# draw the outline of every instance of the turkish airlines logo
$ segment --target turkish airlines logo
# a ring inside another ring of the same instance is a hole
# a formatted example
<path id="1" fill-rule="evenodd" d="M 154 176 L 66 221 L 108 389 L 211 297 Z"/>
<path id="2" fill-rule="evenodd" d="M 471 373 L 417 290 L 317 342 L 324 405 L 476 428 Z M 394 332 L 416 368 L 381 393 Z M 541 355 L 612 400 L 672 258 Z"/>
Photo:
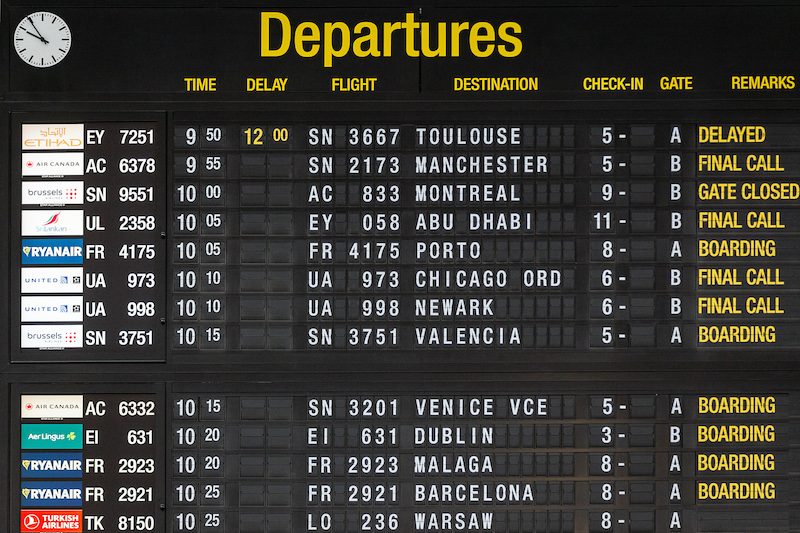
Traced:
<path id="1" fill-rule="evenodd" d="M 63 533 L 72 532 L 80 533 L 83 529 L 82 525 L 83 519 L 82 510 L 20 510 L 20 529 L 21 533 L 41 533 L 58 531 Z"/>
<path id="2" fill-rule="evenodd" d="M 23 527 L 27 529 L 38 529 L 41 524 L 41 520 L 38 515 L 32 514 L 26 514 L 23 519 Z"/>

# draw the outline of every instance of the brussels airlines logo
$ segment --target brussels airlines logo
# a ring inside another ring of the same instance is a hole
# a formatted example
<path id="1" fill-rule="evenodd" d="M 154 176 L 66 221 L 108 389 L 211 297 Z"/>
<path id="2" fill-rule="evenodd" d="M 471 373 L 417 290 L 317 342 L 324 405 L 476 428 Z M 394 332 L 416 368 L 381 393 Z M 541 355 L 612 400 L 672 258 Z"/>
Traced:
<path id="1" fill-rule="evenodd" d="M 83 239 L 22 239 L 22 265 L 78 265 L 83 264 Z"/>
<path id="2" fill-rule="evenodd" d="M 23 482 L 21 490 L 22 497 L 21 502 L 21 507 L 66 507 L 81 506 L 82 502 L 82 483 L 79 481 L 60 481 L 58 482 Z"/>
<path id="3" fill-rule="evenodd" d="M 39 205 L 43 206 L 52 205 L 78 205 L 83 204 L 84 198 L 84 186 L 83 182 L 73 181 L 66 182 L 52 181 L 42 181 L 38 182 L 22 182 L 22 205 Z"/>
<path id="4" fill-rule="evenodd" d="M 78 150 L 84 147 L 84 124 L 22 124 L 22 150 Z"/>
<path id="5" fill-rule="evenodd" d="M 62 235 L 83 235 L 83 210 L 23 210 L 21 230 L 23 236 Z"/>
<path id="6" fill-rule="evenodd" d="M 22 453 L 21 466 L 21 478 L 81 478 L 83 469 L 83 457 L 81 453 L 57 453 L 35 452 Z"/>
<path id="7" fill-rule="evenodd" d="M 46 153 L 23 153 L 21 166 L 23 177 L 32 176 L 49 176 L 53 177 L 64 176 L 75 176 L 84 174 L 84 153 Z"/>
<path id="8" fill-rule="evenodd" d="M 81 348 L 83 336 L 83 326 L 79 324 L 64 325 L 58 324 L 50 324 L 46 325 L 21 325 L 21 348 L 34 349 L 58 349 Z"/>

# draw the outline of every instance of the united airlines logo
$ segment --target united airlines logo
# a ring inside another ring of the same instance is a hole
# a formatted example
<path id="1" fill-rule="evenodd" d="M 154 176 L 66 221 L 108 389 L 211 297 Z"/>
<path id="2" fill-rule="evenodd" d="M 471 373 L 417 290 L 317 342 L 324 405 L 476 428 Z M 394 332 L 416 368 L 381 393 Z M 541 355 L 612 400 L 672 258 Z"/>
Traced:
<path id="1" fill-rule="evenodd" d="M 83 269 L 79 267 L 23 267 L 21 270 L 21 292 L 24 294 L 47 293 L 81 293 L 83 289 Z"/>
<path id="2" fill-rule="evenodd" d="M 83 300 L 82 296 L 23 296 L 21 299 L 21 320 L 24 322 L 80 322 L 83 318 Z"/>

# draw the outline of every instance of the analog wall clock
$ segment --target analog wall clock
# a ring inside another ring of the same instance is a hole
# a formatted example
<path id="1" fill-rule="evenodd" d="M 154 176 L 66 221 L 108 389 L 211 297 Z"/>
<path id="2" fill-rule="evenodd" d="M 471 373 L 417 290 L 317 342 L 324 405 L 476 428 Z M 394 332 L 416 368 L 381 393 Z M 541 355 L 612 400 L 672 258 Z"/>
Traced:
<path id="1" fill-rule="evenodd" d="M 44 11 L 40 11 L 25 16 L 18 24 L 14 33 L 14 44 L 16 52 L 22 60 L 33 67 L 42 68 L 54 66 L 65 58 L 71 47 L 72 37 L 70 29 L 64 20 L 56 14 Z"/>

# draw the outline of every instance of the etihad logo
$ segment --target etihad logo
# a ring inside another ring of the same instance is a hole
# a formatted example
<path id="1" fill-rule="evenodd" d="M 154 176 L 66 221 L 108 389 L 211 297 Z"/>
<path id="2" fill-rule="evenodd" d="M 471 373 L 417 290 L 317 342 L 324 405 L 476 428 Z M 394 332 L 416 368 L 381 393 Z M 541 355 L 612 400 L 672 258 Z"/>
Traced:
<path id="1" fill-rule="evenodd" d="M 69 236 L 82 235 L 84 230 L 84 214 L 83 210 L 23 210 L 21 220 L 22 220 L 21 231 L 22 236 L 33 236 L 62 235 Z"/>
<path id="2" fill-rule="evenodd" d="M 78 153 L 48 153 L 50 152 L 38 153 L 22 153 L 22 176 L 53 176 L 51 177 L 83 175 L 84 171 L 84 155 L 82 152 Z"/>
<path id="3" fill-rule="evenodd" d="M 82 473 L 83 457 L 81 453 L 69 452 L 56 453 L 40 452 L 26 452 L 21 454 L 21 478 L 82 478 Z"/>
<path id="4" fill-rule="evenodd" d="M 486 58 L 496 54 L 502 57 L 517 57 L 522 51 L 522 26 L 517 22 L 507 21 L 496 24 L 483 21 L 423 22 L 417 21 L 415 13 L 407 12 L 403 20 L 382 22 L 362 21 L 351 23 L 340 21 L 326 21 L 321 24 L 305 21 L 294 24 L 285 13 L 278 12 L 261 12 L 261 57 L 277 57 L 285 55 L 294 43 L 294 51 L 299 57 L 312 58 L 322 54 L 323 67 L 332 67 L 334 60 L 350 55 L 360 58 L 378 58 L 404 54 L 409 57 L 440 58 L 470 55 L 479 58 Z"/>
<path id="5" fill-rule="evenodd" d="M 83 239 L 22 239 L 22 265 L 33 265 L 37 264 L 48 265 L 57 265 L 61 264 L 70 265 L 83 263 Z"/>
<path id="6" fill-rule="evenodd" d="M 49 350 L 58 349 L 81 348 L 83 340 L 83 326 L 79 324 L 62 325 L 60 324 L 49 324 L 45 325 L 21 325 L 21 348 L 26 349 L 32 349 Z"/>
<path id="7" fill-rule="evenodd" d="M 83 395 L 21 395 L 21 418 L 52 419 L 79 418 L 83 417 Z"/>
<path id="8" fill-rule="evenodd" d="M 57 205 L 76 205 L 83 204 L 84 200 L 84 186 L 83 182 L 73 181 L 66 182 L 50 181 L 43 181 L 39 182 L 22 182 L 22 205 L 38 205 L 42 206 Z"/>
<path id="9" fill-rule="evenodd" d="M 84 124 L 22 124 L 22 150 L 78 150 L 84 147 Z"/>

